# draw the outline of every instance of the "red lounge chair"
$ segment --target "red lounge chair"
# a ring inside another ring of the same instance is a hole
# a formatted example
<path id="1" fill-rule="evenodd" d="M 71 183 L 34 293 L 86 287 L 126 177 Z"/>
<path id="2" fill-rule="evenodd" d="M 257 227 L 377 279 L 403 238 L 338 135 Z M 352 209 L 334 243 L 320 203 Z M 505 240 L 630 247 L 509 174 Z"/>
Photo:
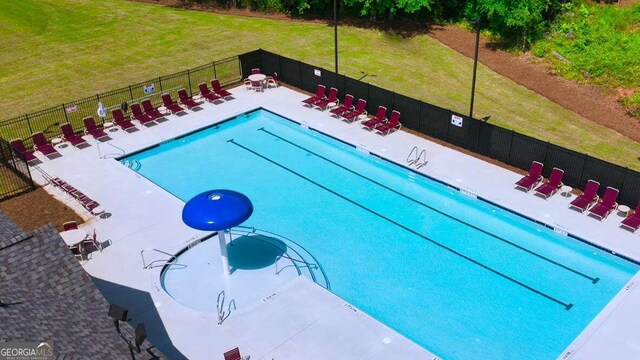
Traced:
<path id="1" fill-rule="evenodd" d="M 197 86 L 199 86 L 200 93 L 203 98 L 210 102 L 214 102 L 218 100 L 220 100 L 220 96 L 210 91 L 206 83 L 201 83 Z"/>
<path id="2" fill-rule="evenodd" d="M 338 104 L 339 101 L 337 97 L 338 93 L 338 89 L 331 87 L 333 88 L 330 88 L 328 97 L 324 99 L 319 100 L 312 104 L 313 107 L 316 107 L 321 110 L 325 110 L 327 106 L 331 103 L 332 103 L 336 104 L 334 106 Z"/>
<path id="3" fill-rule="evenodd" d="M 619 190 L 608 186 L 601 201 L 589 210 L 589 215 L 597 218 L 601 221 L 605 218 L 616 208 L 618 204 L 616 203 Z"/>
<path id="4" fill-rule="evenodd" d="M 214 93 L 218 95 L 222 98 L 232 97 L 232 93 L 226 90 L 222 89 L 221 85 L 218 79 L 215 79 L 211 80 L 211 85 Z"/>
<path id="5" fill-rule="evenodd" d="M 141 105 L 137 103 L 133 103 L 129 106 L 132 112 L 132 118 L 140 122 L 140 124 L 147 126 L 157 124 L 152 116 L 149 115 L 144 113 L 143 112 L 140 106 Z"/>
<path id="6" fill-rule="evenodd" d="M 92 136 L 94 139 L 98 140 L 109 137 L 107 133 L 106 133 L 101 129 L 98 128 L 93 117 L 87 117 L 83 119 L 83 120 L 85 127 L 85 131 L 84 129 L 85 134 Z"/>
<path id="7" fill-rule="evenodd" d="M 599 200 L 599 196 L 597 194 L 600 184 L 599 182 L 592 180 L 588 180 L 583 193 L 575 199 L 570 203 L 569 207 L 578 211 L 582 213 Z"/>
<path id="8" fill-rule="evenodd" d="M 366 120 L 361 123 L 361 127 L 366 130 L 371 130 L 377 126 L 386 122 L 387 121 L 386 114 L 387 109 L 383 106 L 379 106 L 376 115 L 373 119 Z"/>
<path id="9" fill-rule="evenodd" d="M 535 194 L 547 199 L 553 195 L 563 186 L 562 179 L 564 172 L 563 170 L 554 167 L 550 175 L 549 180 L 535 189 Z"/>
<path id="10" fill-rule="evenodd" d="M 640 202 L 639 202 L 633 214 L 632 214 L 628 216 L 621 222 L 620 226 L 633 232 L 637 231 L 640 227 Z"/>
<path id="11" fill-rule="evenodd" d="M 348 94 L 345 96 L 344 103 L 340 106 L 330 110 L 330 112 L 331 116 L 336 117 L 336 118 L 345 113 L 348 112 L 352 111 L 354 109 L 353 102 L 354 98 L 352 95 Z"/>
<path id="12" fill-rule="evenodd" d="M 178 105 L 174 103 L 169 93 L 165 93 L 161 95 L 163 103 L 163 104 L 171 113 L 175 114 L 181 112 L 183 112 L 185 109 Z"/>
<path id="13" fill-rule="evenodd" d="M 164 119 L 164 115 L 159 111 L 153 105 L 149 99 L 148 99 L 141 101 L 141 104 L 144 110 L 145 114 L 153 119 L 153 120 Z"/>
<path id="14" fill-rule="evenodd" d="M 374 128 L 374 131 L 384 136 L 401 128 L 401 125 L 399 121 L 400 117 L 400 113 L 393 109 L 390 120 L 386 123 L 380 124 Z"/>
<path id="15" fill-rule="evenodd" d="M 304 106 L 308 106 L 309 107 L 313 106 L 314 103 L 325 98 L 326 98 L 325 93 L 325 86 L 321 85 L 318 85 L 316 91 L 315 95 L 306 99 L 302 101 Z"/>
<path id="16" fill-rule="evenodd" d="M 200 103 L 199 103 L 195 101 L 190 97 L 189 96 L 185 89 L 182 89 L 178 90 L 178 95 L 180 103 L 187 107 L 188 109 L 192 109 L 200 106 Z"/>
<path id="17" fill-rule="evenodd" d="M 55 156 L 60 156 L 60 155 L 51 144 L 48 143 L 45 137 L 42 132 L 38 132 L 32 135 L 32 139 L 34 144 L 34 149 L 41 152 L 44 155 L 48 157 Z"/>
<path id="18" fill-rule="evenodd" d="M 52 178 L 49 180 L 51 184 L 60 188 L 65 192 L 72 196 L 78 191 L 77 189 L 61 179 L 56 177 L 57 178 Z"/>
<path id="19" fill-rule="evenodd" d="M 10 143 L 14 150 L 18 152 L 26 162 L 29 162 L 38 160 L 33 153 L 33 152 L 26 149 L 21 139 L 15 139 L 10 141 Z"/>
<path id="20" fill-rule="evenodd" d="M 542 173 L 543 165 L 541 162 L 533 161 L 530 167 L 528 175 L 525 176 L 517 182 L 515 184 L 515 188 L 523 190 L 526 192 L 528 192 L 536 186 L 543 179 L 541 173 Z"/>
<path id="21" fill-rule="evenodd" d="M 74 221 L 68 221 L 70 222 L 65 222 L 63 225 L 63 231 L 74 230 L 78 229 L 77 223 Z"/>
<path id="22" fill-rule="evenodd" d="M 59 126 L 63 134 L 64 139 L 68 142 L 75 147 L 79 147 L 81 145 L 88 145 L 84 139 L 80 136 L 76 135 L 72 127 L 69 123 L 66 123 Z"/>
<path id="23" fill-rule="evenodd" d="M 224 353 L 224 360 L 247 360 L 251 357 L 247 356 L 241 356 L 240 353 L 239 348 L 235 348 L 230 350 Z"/>
<path id="24" fill-rule="evenodd" d="M 360 99 L 359 99 L 356 106 L 355 110 L 351 111 L 349 111 L 340 115 L 341 120 L 349 123 L 353 122 L 359 119 L 359 116 L 368 114 L 367 113 L 365 109 L 366 109 L 366 100 Z"/>
<path id="25" fill-rule="evenodd" d="M 278 81 L 278 76 L 276 72 L 274 72 L 272 76 L 265 79 L 266 87 L 269 88 L 273 87 L 277 88 L 279 86 Z"/>
<path id="26" fill-rule="evenodd" d="M 117 108 L 112 110 L 112 115 L 114 120 L 114 124 L 124 130 L 128 132 L 130 131 L 134 131 L 138 130 L 136 126 L 129 120 L 126 120 L 123 113 L 121 109 Z"/>
<path id="27" fill-rule="evenodd" d="M 258 68 L 253 68 L 251 71 L 251 75 L 257 74 L 261 74 L 261 70 Z"/>

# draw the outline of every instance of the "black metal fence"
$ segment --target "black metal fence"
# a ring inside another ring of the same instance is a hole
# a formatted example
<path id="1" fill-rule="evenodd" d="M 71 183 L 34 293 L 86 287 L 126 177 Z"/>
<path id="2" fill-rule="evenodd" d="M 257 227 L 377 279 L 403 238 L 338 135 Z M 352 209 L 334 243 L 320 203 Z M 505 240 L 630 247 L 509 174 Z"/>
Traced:
<path id="1" fill-rule="evenodd" d="M 34 185 L 26 162 L 21 155 L 14 151 L 5 139 L 0 138 L 0 201 L 2 201 L 19 195 L 34 190 Z"/>
<path id="2" fill-rule="evenodd" d="M 211 79 L 217 78 L 224 85 L 241 81 L 241 71 L 239 58 L 236 56 L 172 74 L 163 76 L 104 93 L 69 102 L 47 109 L 0 122 L 0 137 L 7 139 L 19 138 L 24 140 L 25 146 L 29 147 L 32 145 L 31 134 L 42 131 L 48 139 L 61 136 L 59 125 L 69 122 L 77 132 L 84 128 L 83 119 L 88 116 L 93 116 L 99 124 L 112 120 L 111 110 L 115 108 L 128 108 L 130 103 L 150 99 L 154 105 L 161 105 L 161 94 L 170 93 L 173 99 L 177 99 L 177 90 L 184 88 L 191 94 L 198 91 L 198 84 L 204 82 L 210 85 Z M 102 118 L 96 113 L 100 102 L 106 110 L 106 116 Z M 126 107 L 122 105 L 126 103 Z"/>
<path id="3" fill-rule="evenodd" d="M 250 69 L 256 67 L 268 74 L 277 72 L 282 82 L 309 92 L 314 92 L 318 84 L 337 88 L 340 94 L 352 94 L 356 99 L 362 98 L 367 100 L 367 112 L 374 112 L 381 105 L 401 112 L 403 126 L 527 171 L 532 161 L 539 161 L 545 164 L 543 175 L 548 176 L 554 166 L 565 170 L 563 181 L 567 185 L 582 189 L 589 178 L 601 182 L 601 196 L 607 185 L 620 189 L 619 202 L 634 206 L 640 199 L 640 173 L 602 160 L 537 139 L 433 105 L 341 75 L 337 75 L 331 71 L 262 50 L 257 50 L 240 56 L 244 75 L 250 73 Z M 460 126 L 454 125 L 454 119 Z"/>

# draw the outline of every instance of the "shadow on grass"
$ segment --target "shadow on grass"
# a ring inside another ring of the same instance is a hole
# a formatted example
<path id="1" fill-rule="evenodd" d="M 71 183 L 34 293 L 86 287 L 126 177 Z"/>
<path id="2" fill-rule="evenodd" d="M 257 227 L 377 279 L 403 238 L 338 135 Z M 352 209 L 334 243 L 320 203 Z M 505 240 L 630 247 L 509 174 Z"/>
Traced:
<path id="1" fill-rule="evenodd" d="M 134 328 L 140 322 L 144 323 L 149 341 L 168 358 L 174 360 L 186 360 L 187 358 L 177 349 L 173 345 L 160 318 L 153 301 L 149 293 L 107 281 L 92 276 L 92 280 L 109 303 L 118 305 L 127 309 L 130 317 L 127 321 Z"/>

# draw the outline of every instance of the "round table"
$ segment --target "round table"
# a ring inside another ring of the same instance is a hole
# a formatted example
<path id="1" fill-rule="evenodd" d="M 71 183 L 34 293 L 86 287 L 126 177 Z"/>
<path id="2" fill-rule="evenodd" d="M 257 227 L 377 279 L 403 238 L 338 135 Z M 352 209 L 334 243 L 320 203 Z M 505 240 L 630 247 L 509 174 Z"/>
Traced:
<path id="1" fill-rule="evenodd" d="M 331 109 L 336 107 L 337 105 L 337 103 L 335 102 L 329 102 L 327 105 L 327 109 Z"/>
<path id="2" fill-rule="evenodd" d="M 251 81 L 257 81 L 261 82 L 265 80 L 266 79 L 266 75 L 264 74 L 251 74 L 253 75 L 249 75 L 248 78 Z"/>
<path id="3" fill-rule="evenodd" d="M 619 215 L 624 217 L 628 216 L 629 213 L 631 209 L 628 206 L 624 205 L 619 205 L 617 208 Z"/>
<path id="4" fill-rule="evenodd" d="M 358 117 L 358 121 L 363 121 L 368 119 L 368 115 L 366 115 L 362 114 L 364 115 L 359 115 Z"/>
<path id="5" fill-rule="evenodd" d="M 569 197 L 571 196 L 571 192 L 573 189 L 572 187 L 567 185 L 563 185 L 560 190 L 561 191 L 561 195 L 568 198 Z"/>
<path id="6" fill-rule="evenodd" d="M 103 124 L 103 128 L 108 131 L 111 132 L 117 131 L 117 128 L 112 126 L 115 124 L 112 122 L 106 122 Z"/>
<path id="7" fill-rule="evenodd" d="M 195 101 L 200 101 L 202 99 L 202 95 L 198 94 L 199 95 L 195 95 L 191 98 Z"/>
<path id="8" fill-rule="evenodd" d="M 163 106 L 158 107 L 158 111 L 163 114 L 166 115 L 168 111 L 167 112 L 167 108 L 163 105 Z"/>
<path id="9" fill-rule="evenodd" d="M 69 230 L 61 232 L 60 234 L 64 241 L 67 246 L 72 246 L 76 245 L 86 239 L 88 235 L 85 230 L 75 229 L 73 230 Z"/>

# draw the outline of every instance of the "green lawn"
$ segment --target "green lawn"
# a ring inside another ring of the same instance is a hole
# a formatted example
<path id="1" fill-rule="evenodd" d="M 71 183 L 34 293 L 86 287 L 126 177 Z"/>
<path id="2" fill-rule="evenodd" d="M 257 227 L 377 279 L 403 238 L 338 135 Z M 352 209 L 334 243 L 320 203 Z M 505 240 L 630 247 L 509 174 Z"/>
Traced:
<path id="1" fill-rule="evenodd" d="M 333 69 L 333 30 L 328 25 L 239 17 L 189 11 L 120 0 L 4 0 L 0 12 L 0 90 L 0 119 L 5 119 L 123 86 L 196 66 L 258 48 L 267 50 L 327 68 Z M 472 61 L 423 34 L 407 39 L 374 30 L 340 27 L 340 72 L 355 78 L 365 73 L 373 75 L 365 79 L 376 85 L 463 113 L 468 113 L 472 65 Z M 619 134 L 591 122 L 522 87 L 480 65 L 476 98 L 476 117 L 491 115 L 491 122 L 597 157 L 639 170 L 638 144 Z"/>

